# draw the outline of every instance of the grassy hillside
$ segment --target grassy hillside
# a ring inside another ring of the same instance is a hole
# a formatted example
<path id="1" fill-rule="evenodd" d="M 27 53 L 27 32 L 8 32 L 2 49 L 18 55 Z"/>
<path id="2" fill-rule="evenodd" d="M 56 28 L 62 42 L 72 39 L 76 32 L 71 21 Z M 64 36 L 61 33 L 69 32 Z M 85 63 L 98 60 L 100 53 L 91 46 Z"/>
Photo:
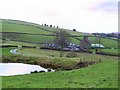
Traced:
<path id="1" fill-rule="evenodd" d="M 37 43 L 44 43 L 48 42 L 49 43 L 53 43 L 53 36 L 50 35 L 54 34 L 52 32 L 56 30 L 60 30 L 60 28 L 53 28 L 45 26 L 42 26 L 37 24 L 20 21 L 12 20 L 4 20 L 6 19 L 2 20 L 2 32 L 5 32 L 3 33 L 2 33 L 2 37 L 3 39 L 7 39 L 7 41 L 19 41 L 23 42 L 22 41 Z M 78 32 L 74 32 L 70 30 L 66 30 L 73 35 L 79 35 L 82 33 Z M 78 39 L 72 38 L 72 42 L 78 44 L 79 44 L 80 41 L 76 40 Z"/>
<path id="2" fill-rule="evenodd" d="M 62 28 L 56 28 L 44 26 L 37 24 L 28 22 L 15 20 L 11 20 L 3 19 L 2 22 L 2 32 L 19 32 L 24 33 L 39 34 L 51 34 L 51 32 L 56 30 L 60 30 Z M 72 33 L 72 35 L 79 35 L 82 33 L 78 32 L 74 32 L 70 30 L 64 29 L 65 30 L 69 32 L 70 33 Z"/>
<path id="3" fill-rule="evenodd" d="M 3 21 L 2 24 L 2 32 L 17 32 L 26 33 L 39 34 L 48 34 L 51 32 L 43 30 L 42 28 L 38 27 L 32 25 L 32 26 L 28 24 L 29 25 L 25 24 L 20 24 L 15 22 L 13 23 L 8 23 Z"/>
<path id="4" fill-rule="evenodd" d="M 53 41 L 53 36 L 49 36 L 49 35 L 53 34 L 52 32 L 56 30 L 61 30 L 58 28 L 52 28 L 44 26 L 39 25 L 37 24 L 20 21 L 12 20 L 2 20 L 2 32 L 13 32 L 11 33 L 3 33 L 3 38 L 9 38 L 10 40 L 23 41 L 31 42 L 36 43 L 45 43 L 47 42 L 52 43 Z M 72 42 L 76 44 L 79 44 L 85 34 L 78 32 L 74 32 L 70 30 L 65 29 L 63 30 L 67 30 L 71 35 L 74 35 L 74 37 L 72 37 Z M 105 47 L 118 48 L 118 44 L 116 40 L 109 39 L 103 38 L 102 37 L 101 42 Z M 93 41 L 97 38 L 93 37 L 89 37 L 92 42 L 95 42 Z M 89 36 L 93 36 L 88 34 L 87 34 Z M 46 39 L 49 38 L 49 40 Z M 48 36 L 46 36 L 47 34 Z M 15 33 L 16 32 L 18 33 Z"/>
<path id="5" fill-rule="evenodd" d="M 3 19 L 2 22 L 2 32 L 5 32 L 3 33 L 2 33 L 2 37 L 3 39 L 7 39 L 6 42 L 9 41 L 16 41 L 30 43 L 53 43 L 53 39 L 54 37 L 50 35 L 53 35 L 53 31 L 59 30 L 62 28 L 56 28 L 44 26 L 38 24 L 32 23 L 21 21 L 13 20 L 9 20 Z M 71 39 L 72 38 L 71 40 L 73 41 L 71 42 L 79 45 L 81 40 L 82 40 L 84 35 L 90 36 L 89 37 L 89 38 L 94 44 L 94 42 L 96 38 L 95 36 L 94 38 L 94 36 L 90 34 L 86 34 L 79 32 L 75 32 L 71 30 L 63 29 L 64 30 L 65 30 L 71 34 L 72 35 Z M 101 41 L 102 44 L 106 47 L 114 48 L 118 48 L 118 42 L 117 40 L 102 38 Z"/>

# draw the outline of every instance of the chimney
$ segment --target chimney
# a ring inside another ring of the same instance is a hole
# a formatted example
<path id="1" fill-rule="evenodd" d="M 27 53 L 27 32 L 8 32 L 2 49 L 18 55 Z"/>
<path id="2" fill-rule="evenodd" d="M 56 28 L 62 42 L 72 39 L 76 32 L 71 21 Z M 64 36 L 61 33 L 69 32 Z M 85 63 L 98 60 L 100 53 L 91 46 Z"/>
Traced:
<path id="1" fill-rule="evenodd" d="M 84 36 L 84 39 L 88 39 L 88 36 Z"/>

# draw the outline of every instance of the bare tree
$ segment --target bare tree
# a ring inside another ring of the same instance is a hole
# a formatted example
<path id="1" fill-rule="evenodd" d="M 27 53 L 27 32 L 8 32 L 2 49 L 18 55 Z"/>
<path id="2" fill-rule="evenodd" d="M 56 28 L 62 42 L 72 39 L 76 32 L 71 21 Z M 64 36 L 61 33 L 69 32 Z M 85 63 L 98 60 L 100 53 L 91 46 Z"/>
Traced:
<path id="1" fill-rule="evenodd" d="M 63 50 L 62 52 L 63 48 L 67 47 L 70 43 L 71 39 L 70 38 L 70 34 L 67 32 L 63 30 L 58 30 L 60 31 L 55 31 L 54 33 L 55 37 L 54 41 L 56 45 L 57 43 L 60 47 L 60 57 L 64 56 L 63 55 Z"/>
<path id="2" fill-rule="evenodd" d="M 97 37 L 96 35 L 96 38 L 95 42 L 94 40 L 95 44 L 99 44 L 100 45 L 101 43 L 101 36 L 99 34 Z M 99 48 L 100 50 L 100 46 L 99 47 L 95 47 L 95 51 L 97 54 L 98 50 Z"/>

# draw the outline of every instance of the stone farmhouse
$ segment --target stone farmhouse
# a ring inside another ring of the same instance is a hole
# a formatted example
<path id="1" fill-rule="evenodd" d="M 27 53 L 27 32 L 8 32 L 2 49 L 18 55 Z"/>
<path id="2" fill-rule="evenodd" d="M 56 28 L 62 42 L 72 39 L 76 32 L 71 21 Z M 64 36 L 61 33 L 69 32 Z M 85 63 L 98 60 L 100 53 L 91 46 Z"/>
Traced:
<path id="1" fill-rule="evenodd" d="M 84 36 L 83 40 L 81 40 L 80 45 L 80 50 L 85 51 L 89 50 L 91 47 L 92 42 L 88 39 L 88 36 Z"/>

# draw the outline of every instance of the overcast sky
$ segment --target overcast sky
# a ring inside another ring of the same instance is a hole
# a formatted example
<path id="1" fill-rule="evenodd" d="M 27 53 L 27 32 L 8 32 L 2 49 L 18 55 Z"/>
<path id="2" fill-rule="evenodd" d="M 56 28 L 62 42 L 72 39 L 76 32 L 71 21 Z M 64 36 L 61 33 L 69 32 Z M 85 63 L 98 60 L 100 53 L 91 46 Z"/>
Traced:
<path id="1" fill-rule="evenodd" d="M 77 31 L 84 32 L 106 32 L 104 33 L 113 32 L 118 32 L 118 1 L 120 0 L 0 0 L 0 18 L 5 19 L 12 19 L 26 21 L 40 24 L 45 23 L 49 25 L 51 24 L 63 28 L 70 29 L 74 29 L 74 27 Z"/>

